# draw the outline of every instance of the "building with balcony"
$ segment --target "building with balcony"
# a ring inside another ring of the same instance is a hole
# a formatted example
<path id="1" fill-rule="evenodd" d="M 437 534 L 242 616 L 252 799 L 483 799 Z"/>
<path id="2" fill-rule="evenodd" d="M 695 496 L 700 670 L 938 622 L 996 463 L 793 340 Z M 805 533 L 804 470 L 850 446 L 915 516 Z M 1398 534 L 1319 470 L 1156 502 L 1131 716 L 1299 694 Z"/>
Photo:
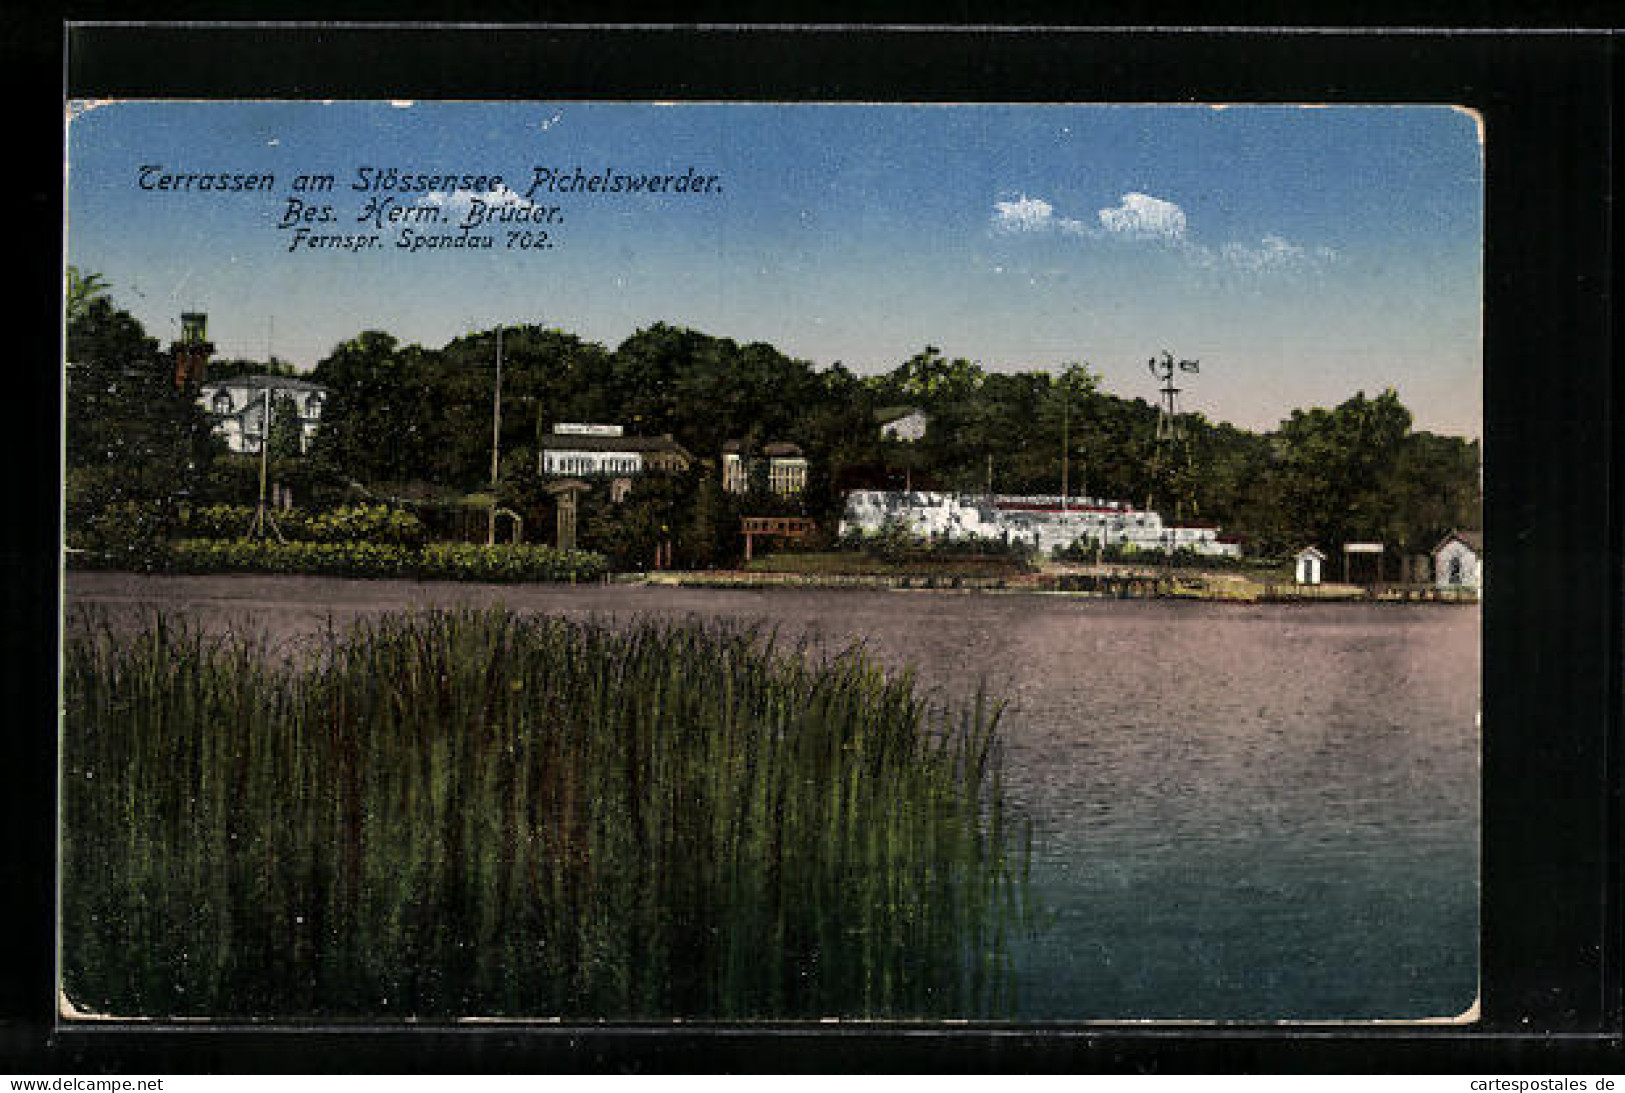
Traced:
<path id="1" fill-rule="evenodd" d="M 621 425 L 559 423 L 539 441 L 539 472 L 545 477 L 590 480 L 610 479 L 612 500 L 623 499 L 636 478 L 648 474 L 676 474 L 687 470 L 693 463 L 693 456 L 669 434 L 652 437 L 626 436 Z"/>

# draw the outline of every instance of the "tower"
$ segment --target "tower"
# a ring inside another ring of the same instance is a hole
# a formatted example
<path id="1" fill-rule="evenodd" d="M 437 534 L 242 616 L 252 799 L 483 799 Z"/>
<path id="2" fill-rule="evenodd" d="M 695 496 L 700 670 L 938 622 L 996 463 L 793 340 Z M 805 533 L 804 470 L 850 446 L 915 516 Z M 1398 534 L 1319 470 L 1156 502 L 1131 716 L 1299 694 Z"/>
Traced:
<path id="1" fill-rule="evenodd" d="M 206 338 L 206 314 L 198 312 L 186 312 L 181 315 L 182 330 L 180 338 L 172 344 L 171 350 L 175 363 L 175 384 L 178 389 L 196 389 L 205 379 L 208 360 L 215 348 Z"/>

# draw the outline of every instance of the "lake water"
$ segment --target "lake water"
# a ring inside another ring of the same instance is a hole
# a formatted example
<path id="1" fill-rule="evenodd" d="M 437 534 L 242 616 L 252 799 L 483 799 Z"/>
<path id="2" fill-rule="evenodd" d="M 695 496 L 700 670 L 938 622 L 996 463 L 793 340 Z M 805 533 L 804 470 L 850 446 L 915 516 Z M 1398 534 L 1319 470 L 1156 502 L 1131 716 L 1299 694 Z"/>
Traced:
<path id="1" fill-rule="evenodd" d="M 1267 1020 L 1418 1019 L 1460 1016 L 1477 992 L 1479 860 L 1479 610 L 1457 605 L 1341 604 L 1226 605 L 1161 601 L 1102 601 L 1060 596 L 836 591 L 714 591 L 630 586 L 510 587 L 250 577 L 151 578 L 89 573 L 69 575 L 68 602 L 118 606 L 151 603 L 198 612 L 213 625 L 243 622 L 289 640 L 358 614 L 408 606 L 494 604 L 579 617 L 692 616 L 758 621 L 838 646 L 861 640 L 892 666 L 913 665 L 922 687 L 945 702 L 964 701 L 982 687 L 1009 702 L 1003 723 L 1009 795 L 1035 822 L 1033 880 L 1047 926 L 1017 950 L 1019 1020 L 1038 1021 L 1157 1019 Z"/>

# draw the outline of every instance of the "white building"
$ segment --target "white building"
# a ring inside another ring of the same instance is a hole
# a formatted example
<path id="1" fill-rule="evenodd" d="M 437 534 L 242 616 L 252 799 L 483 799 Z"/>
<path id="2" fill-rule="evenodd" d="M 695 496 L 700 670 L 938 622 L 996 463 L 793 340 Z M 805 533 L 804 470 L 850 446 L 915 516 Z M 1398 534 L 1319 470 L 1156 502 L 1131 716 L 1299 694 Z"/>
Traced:
<path id="1" fill-rule="evenodd" d="M 1311 546 L 1300 550 L 1295 556 L 1294 570 L 1296 583 L 1302 585 L 1318 585 L 1322 583 L 1322 575 L 1327 556 L 1316 548 Z"/>
<path id="2" fill-rule="evenodd" d="M 1435 584 L 1440 588 L 1479 590 L 1482 586 L 1482 542 L 1480 532 L 1453 530 L 1434 548 L 1432 555 Z"/>
<path id="3" fill-rule="evenodd" d="M 680 473 L 690 466 L 693 457 L 669 433 L 654 437 L 625 436 L 622 425 L 560 424 L 554 426 L 552 432 L 541 439 L 537 466 L 542 475 L 555 478 L 565 477 L 583 479 L 610 478 L 612 499 L 621 501 L 629 491 L 634 478 L 651 473 Z"/>
<path id="4" fill-rule="evenodd" d="M 1024 543 L 1043 553 L 1076 545 L 1164 551 L 1182 549 L 1206 556 L 1240 557 L 1240 543 L 1222 536 L 1216 526 L 1166 526 L 1157 512 L 1137 509 L 1124 502 L 1084 498 L 967 495 L 913 491 L 858 490 L 847 494 L 839 534 L 875 534 L 888 524 L 898 525 L 922 538 L 979 539 Z"/>
<path id="5" fill-rule="evenodd" d="M 317 431 L 328 396 L 327 389 L 317 384 L 293 377 L 249 375 L 207 381 L 199 387 L 198 402 L 206 412 L 215 432 L 223 437 L 230 451 L 241 453 L 258 453 L 267 433 L 265 418 L 266 396 L 268 391 L 273 425 L 291 400 L 299 425 L 301 451 L 307 451 Z"/>

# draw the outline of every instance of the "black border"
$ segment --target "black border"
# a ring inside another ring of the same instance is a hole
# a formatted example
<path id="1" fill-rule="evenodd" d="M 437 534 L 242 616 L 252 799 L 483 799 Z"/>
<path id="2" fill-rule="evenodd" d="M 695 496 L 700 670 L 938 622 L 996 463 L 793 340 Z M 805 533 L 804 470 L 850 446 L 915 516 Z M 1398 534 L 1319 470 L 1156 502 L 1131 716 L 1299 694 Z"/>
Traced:
<path id="1" fill-rule="evenodd" d="M 39 151 L 23 158 L 8 225 L 28 270 L 26 348 L 12 363 L 23 428 L 4 430 L 14 521 L 1 543 L 4 662 L 7 840 L 0 864 L 12 940 L 0 984 L 0 1068 L 21 1072 L 641 1070 L 864 1071 L 1428 1071 L 1621 1070 L 1620 740 L 1621 635 L 1619 378 L 1611 359 L 1612 156 L 1619 47 L 1611 34 L 1405 31 L 1103 31 L 750 27 L 634 29 L 558 25 L 452 30 L 399 25 L 101 25 L 59 26 L 63 39 L 14 42 L 8 102 L 39 124 Z M 1483 1019 L 1470 1028 L 1337 1026 L 1121 1027 L 997 1031 L 891 1027 L 754 1029 L 146 1030 L 54 1027 L 51 1001 L 57 507 L 60 180 L 44 164 L 60 157 L 63 73 L 72 96 L 829 99 L 834 100 L 1429 102 L 1474 106 L 1487 124 L 1485 443 L 1489 580 L 1486 602 Z"/>

